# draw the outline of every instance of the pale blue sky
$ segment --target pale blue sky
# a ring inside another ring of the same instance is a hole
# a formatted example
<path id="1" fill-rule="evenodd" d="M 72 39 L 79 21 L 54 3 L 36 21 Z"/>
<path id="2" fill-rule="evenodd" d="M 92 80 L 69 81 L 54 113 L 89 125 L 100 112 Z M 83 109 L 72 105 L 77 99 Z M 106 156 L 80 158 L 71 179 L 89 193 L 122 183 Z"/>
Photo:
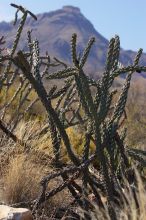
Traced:
<path id="1" fill-rule="evenodd" d="M 62 8 L 62 6 L 67 5 L 71 5 L 76 6 L 80 8 L 82 13 L 91 21 L 97 31 L 109 40 L 113 36 L 117 33 L 120 37 L 121 41 L 121 45 L 124 49 L 137 50 L 142 47 L 146 53 L 146 0 L 0 0 L 0 21 L 4 20 L 9 21 L 13 19 L 15 10 L 8 5 L 12 3 L 20 4 L 24 6 L 35 14 L 44 12 L 48 12 L 54 10 Z"/>

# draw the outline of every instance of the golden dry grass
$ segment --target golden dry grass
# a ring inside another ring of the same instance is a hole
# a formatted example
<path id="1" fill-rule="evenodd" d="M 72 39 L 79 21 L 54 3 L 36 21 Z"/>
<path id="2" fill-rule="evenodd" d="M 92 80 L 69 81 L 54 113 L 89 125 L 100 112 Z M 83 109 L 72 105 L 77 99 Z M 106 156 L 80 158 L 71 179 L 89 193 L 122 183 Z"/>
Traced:
<path id="1" fill-rule="evenodd" d="M 44 170 L 42 166 L 37 166 L 27 159 L 25 155 L 22 154 L 14 158 L 11 158 L 11 160 L 6 170 L 3 178 L 4 186 L 4 193 L 3 198 L 5 202 L 10 204 L 17 203 L 24 201 L 26 202 L 36 198 L 38 194 L 39 190 L 39 183 L 44 174 Z"/>
<path id="2" fill-rule="evenodd" d="M 49 134 L 44 135 L 40 137 L 37 136 L 33 138 L 34 134 L 39 130 L 41 126 L 37 120 L 35 121 L 30 121 L 29 123 L 23 122 L 20 123 L 15 132 L 18 137 L 26 142 L 31 147 L 29 153 L 25 152 L 23 147 L 5 138 L 5 143 L 3 146 L 4 149 L 7 144 L 9 146 L 3 155 L 0 152 L 0 160 L 4 159 L 3 160 L 3 164 L 1 167 L 1 182 L 3 186 L 3 191 L 0 200 L 0 202 L 3 201 L 7 204 L 13 205 L 19 203 L 29 203 L 35 199 L 39 196 L 40 188 L 40 180 L 55 168 L 53 168 L 47 155 L 51 156 L 52 152 L 52 147 L 50 139 Z M 65 190 L 55 196 L 45 203 L 46 211 L 48 213 L 60 206 L 67 203 L 70 199 L 69 194 L 67 190 Z M 51 181 L 48 185 L 48 191 L 56 187 L 60 184 L 61 179 L 56 179 Z"/>

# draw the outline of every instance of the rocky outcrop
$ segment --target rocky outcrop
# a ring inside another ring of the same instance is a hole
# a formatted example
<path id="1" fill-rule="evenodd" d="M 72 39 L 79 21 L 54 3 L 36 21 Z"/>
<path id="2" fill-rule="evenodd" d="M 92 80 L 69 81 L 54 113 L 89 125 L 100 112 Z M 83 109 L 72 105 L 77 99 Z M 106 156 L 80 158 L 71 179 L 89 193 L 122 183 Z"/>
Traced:
<path id="1" fill-rule="evenodd" d="M 29 210 L 25 208 L 15 208 L 8 206 L 4 205 L 0 205 L 0 220 L 33 220 L 33 218 L 31 214 L 30 210 Z"/>

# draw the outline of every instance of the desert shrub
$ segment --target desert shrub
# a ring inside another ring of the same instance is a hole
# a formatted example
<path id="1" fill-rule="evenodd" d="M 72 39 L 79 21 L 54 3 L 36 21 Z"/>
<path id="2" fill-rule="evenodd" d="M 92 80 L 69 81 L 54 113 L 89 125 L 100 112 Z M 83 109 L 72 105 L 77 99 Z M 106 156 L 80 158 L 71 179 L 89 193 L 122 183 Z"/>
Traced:
<path id="1" fill-rule="evenodd" d="M 144 149 L 146 137 L 146 122 L 145 111 L 146 107 L 145 102 L 145 95 L 146 97 L 145 90 L 145 86 L 146 84 L 145 79 L 140 79 L 133 82 L 129 92 L 129 95 L 127 104 L 126 108 L 127 116 L 126 124 L 127 130 L 127 141 L 129 145 L 129 146 L 140 147 L 143 149 Z"/>
<path id="2" fill-rule="evenodd" d="M 70 142 L 73 147 L 73 149 L 76 153 L 77 155 L 81 156 L 83 154 L 85 142 L 84 132 L 80 129 L 71 128 L 71 127 L 67 129 L 66 130 L 66 131 L 68 135 L 70 138 Z M 69 162 L 70 160 L 69 156 L 68 155 L 67 151 L 63 143 L 62 142 L 62 146 L 61 157 L 64 163 L 65 162 Z M 95 150 L 95 145 L 92 141 L 90 144 L 90 154 L 94 152 Z"/>

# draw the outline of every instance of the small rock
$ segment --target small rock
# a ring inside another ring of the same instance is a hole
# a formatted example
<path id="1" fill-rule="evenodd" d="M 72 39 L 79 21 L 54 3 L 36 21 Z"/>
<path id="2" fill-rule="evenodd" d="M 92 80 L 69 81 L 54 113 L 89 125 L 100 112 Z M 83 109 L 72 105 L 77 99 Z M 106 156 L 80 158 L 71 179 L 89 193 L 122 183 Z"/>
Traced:
<path id="1" fill-rule="evenodd" d="M 31 211 L 25 208 L 15 208 L 8 206 L 4 205 L 0 205 L 0 220 L 33 220 L 33 218 L 31 214 Z"/>

